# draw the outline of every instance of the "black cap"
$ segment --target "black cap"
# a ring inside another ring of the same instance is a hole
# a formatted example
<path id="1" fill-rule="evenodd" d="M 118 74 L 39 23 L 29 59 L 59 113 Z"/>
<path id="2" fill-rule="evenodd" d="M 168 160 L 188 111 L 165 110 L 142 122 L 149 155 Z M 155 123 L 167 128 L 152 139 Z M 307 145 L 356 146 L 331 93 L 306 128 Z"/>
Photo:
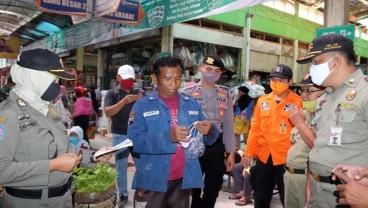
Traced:
<path id="1" fill-rule="evenodd" d="M 292 79 L 293 75 L 291 68 L 286 65 L 282 64 L 279 64 L 272 69 L 270 73 L 269 78 L 276 77 L 284 79 Z"/>
<path id="2" fill-rule="evenodd" d="M 202 64 L 206 64 L 207 65 L 220 67 L 222 71 L 225 71 L 226 69 L 222 60 L 219 56 L 215 55 L 206 55 L 203 59 Z"/>
<path id="3" fill-rule="evenodd" d="M 238 90 L 246 94 L 249 93 L 249 89 L 245 86 L 241 86 L 237 88 L 239 89 Z"/>
<path id="4" fill-rule="evenodd" d="M 307 56 L 303 57 L 300 57 L 297 61 L 297 63 L 302 64 L 310 63 L 312 59 L 313 58 L 324 53 L 335 51 L 346 51 L 350 53 L 354 50 L 354 46 L 352 41 L 348 38 L 342 35 L 336 34 L 328 34 L 330 35 L 326 35 L 319 37 L 315 38 L 312 42 L 310 50 Z"/>
<path id="5" fill-rule="evenodd" d="M 72 75 L 66 72 L 62 64 L 61 59 L 58 55 L 46 49 L 42 49 L 38 48 L 22 52 L 19 56 L 17 60 L 17 63 L 19 66 L 34 70 L 42 71 L 46 71 L 53 74 L 54 75 L 59 78 L 67 80 L 76 80 L 76 78 Z"/>
<path id="6" fill-rule="evenodd" d="M 313 83 L 311 78 L 310 73 L 307 73 L 304 77 L 300 82 L 295 84 L 295 85 L 300 87 L 311 86 L 315 84 Z"/>

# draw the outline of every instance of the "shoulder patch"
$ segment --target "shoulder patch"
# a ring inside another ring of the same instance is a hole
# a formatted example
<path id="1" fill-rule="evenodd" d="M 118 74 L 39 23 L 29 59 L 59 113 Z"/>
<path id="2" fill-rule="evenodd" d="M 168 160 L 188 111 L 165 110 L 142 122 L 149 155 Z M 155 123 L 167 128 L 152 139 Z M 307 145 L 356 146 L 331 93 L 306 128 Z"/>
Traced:
<path id="1" fill-rule="evenodd" d="M 6 131 L 4 126 L 2 125 L 0 125 L 0 141 L 4 139 L 6 134 Z"/>

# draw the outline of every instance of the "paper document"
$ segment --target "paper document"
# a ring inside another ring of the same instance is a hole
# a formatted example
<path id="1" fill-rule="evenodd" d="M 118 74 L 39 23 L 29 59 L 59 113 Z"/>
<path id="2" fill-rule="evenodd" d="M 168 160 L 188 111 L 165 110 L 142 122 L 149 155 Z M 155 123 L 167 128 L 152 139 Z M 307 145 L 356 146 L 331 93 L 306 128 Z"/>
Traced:
<path id="1" fill-rule="evenodd" d="M 126 140 L 122 142 L 117 145 L 112 147 L 111 149 L 105 150 L 100 150 L 95 153 L 95 157 L 98 157 L 105 154 L 116 151 L 123 148 L 133 146 L 133 144 L 131 140 L 130 139 L 126 139 Z"/>

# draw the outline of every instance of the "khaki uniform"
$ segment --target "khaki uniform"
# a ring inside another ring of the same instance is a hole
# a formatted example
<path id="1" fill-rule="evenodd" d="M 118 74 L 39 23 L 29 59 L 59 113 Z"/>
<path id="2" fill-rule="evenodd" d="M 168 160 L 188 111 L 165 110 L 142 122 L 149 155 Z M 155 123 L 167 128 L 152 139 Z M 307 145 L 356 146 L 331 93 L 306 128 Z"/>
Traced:
<path id="1" fill-rule="evenodd" d="M 299 131 L 295 126 L 291 132 L 290 140 L 293 144 L 288 151 L 286 162 L 287 170 L 284 175 L 285 193 L 285 207 L 298 208 L 296 207 L 304 208 L 306 200 L 306 196 L 305 189 L 307 178 L 307 162 L 309 153 L 311 149 L 308 146 L 303 140 Z M 312 117 L 311 113 L 305 110 L 303 110 L 306 120 L 307 125 L 311 128 Z M 304 174 L 300 173 L 300 171 L 304 171 Z"/>
<path id="2" fill-rule="evenodd" d="M 21 197 L 16 197 L 12 196 L 5 191 L 3 196 L 0 200 L 0 205 L 4 205 L 4 207 L 18 207 L 22 208 L 29 207 L 72 207 L 70 190 L 60 197 L 48 197 L 49 188 L 62 186 L 67 183 L 70 178 L 72 173 L 57 171 L 50 172 L 49 168 L 50 164 L 50 160 L 69 152 L 76 153 L 76 148 L 69 144 L 67 136 L 67 130 L 61 121 L 60 117 L 53 106 L 51 106 L 47 115 L 45 116 L 33 108 L 25 101 L 18 97 L 15 93 L 11 92 L 9 99 L 4 101 L 0 105 L 0 183 L 4 188 L 9 187 L 13 189 L 26 190 L 42 190 L 42 194 L 41 199 L 28 199 Z M 84 151 L 82 163 L 86 166 L 93 167 L 95 164 L 90 162 L 91 151 Z"/>
<path id="3" fill-rule="evenodd" d="M 317 105 L 315 118 L 312 123 L 316 125 L 316 140 L 314 143 L 315 147 L 310 151 L 310 169 L 313 176 L 311 180 L 311 196 L 309 202 L 308 207 L 335 207 L 337 198 L 332 194 L 336 189 L 336 185 L 320 182 L 318 182 L 320 176 L 330 176 L 332 168 L 340 164 L 364 166 L 368 166 L 368 124 L 367 120 L 368 116 L 368 82 L 364 80 L 364 75 L 360 70 L 356 70 L 334 93 L 330 88 L 326 89 L 325 98 L 321 99 Z M 335 138 L 335 134 L 331 135 L 331 127 L 342 127 L 341 140 Z M 341 145 L 336 145 L 341 141 Z"/>

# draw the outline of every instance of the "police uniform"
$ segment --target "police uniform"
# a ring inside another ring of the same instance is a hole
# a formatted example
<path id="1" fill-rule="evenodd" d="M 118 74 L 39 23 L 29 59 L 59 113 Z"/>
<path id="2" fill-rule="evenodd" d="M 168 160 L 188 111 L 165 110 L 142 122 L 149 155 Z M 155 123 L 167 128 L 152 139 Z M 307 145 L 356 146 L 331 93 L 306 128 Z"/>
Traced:
<path id="1" fill-rule="evenodd" d="M 317 104 L 316 114 L 313 123 L 316 127 L 316 140 L 314 143 L 314 147 L 310 153 L 310 169 L 312 174 L 311 185 L 311 197 L 309 203 L 309 207 L 331 207 L 337 205 L 336 198 L 333 193 L 336 189 L 336 185 L 330 183 L 330 177 L 332 168 L 342 163 L 347 165 L 368 166 L 368 127 L 367 123 L 368 113 L 368 82 L 364 79 L 364 75 L 360 70 L 356 70 L 334 93 L 331 88 L 327 88 L 325 97 L 320 100 Z M 340 128 L 342 130 L 340 138 L 337 134 Z"/>
<path id="2" fill-rule="evenodd" d="M 295 126 L 291 132 L 290 140 L 293 145 L 292 145 L 288 151 L 285 168 L 287 170 L 284 175 L 285 197 L 285 207 L 298 207 L 302 208 L 305 206 L 306 198 L 305 188 L 307 180 L 307 162 L 309 153 L 311 149 L 308 146 L 303 140 L 299 131 Z M 312 114 L 306 110 L 303 110 L 305 117 L 306 124 L 311 128 Z"/>
<path id="3" fill-rule="evenodd" d="M 204 194 L 204 204 L 215 204 L 218 193 L 222 185 L 222 178 L 226 170 L 224 162 L 224 152 L 230 153 L 235 151 L 235 136 L 233 132 L 234 126 L 234 119 L 231 100 L 230 96 L 231 94 L 228 88 L 224 86 L 218 85 L 211 89 L 202 88 L 200 82 L 195 85 L 184 89 L 183 92 L 194 97 L 202 108 L 204 113 L 209 120 L 214 123 L 221 133 L 219 138 L 212 146 L 206 146 L 206 150 L 204 154 L 200 159 L 201 166 L 205 176 L 205 186 L 203 190 Z M 200 195 L 201 190 L 195 189 L 193 191 L 193 198 L 192 207 L 197 206 L 201 203 L 196 201 Z"/>
<path id="4" fill-rule="evenodd" d="M 5 192 L 1 200 L 5 207 L 72 207 L 72 199 L 70 191 L 71 181 L 71 173 L 56 171 L 50 172 L 49 168 L 50 164 L 50 160 L 68 152 L 75 153 L 77 151 L 73 145 L 69 145 L 68 139 L 66 135 L 67 131 L 53 105 L 50 107 L 49 112 L 46 117 L 33 108 L 25 101 L 11 91 L 9 99 L 0 104 L 0 168 L 0 184 L 5 187 Z M 90 162 L 91 151 L 84 151 L 82 164 L 93 168 L 94 164 Z"/>

